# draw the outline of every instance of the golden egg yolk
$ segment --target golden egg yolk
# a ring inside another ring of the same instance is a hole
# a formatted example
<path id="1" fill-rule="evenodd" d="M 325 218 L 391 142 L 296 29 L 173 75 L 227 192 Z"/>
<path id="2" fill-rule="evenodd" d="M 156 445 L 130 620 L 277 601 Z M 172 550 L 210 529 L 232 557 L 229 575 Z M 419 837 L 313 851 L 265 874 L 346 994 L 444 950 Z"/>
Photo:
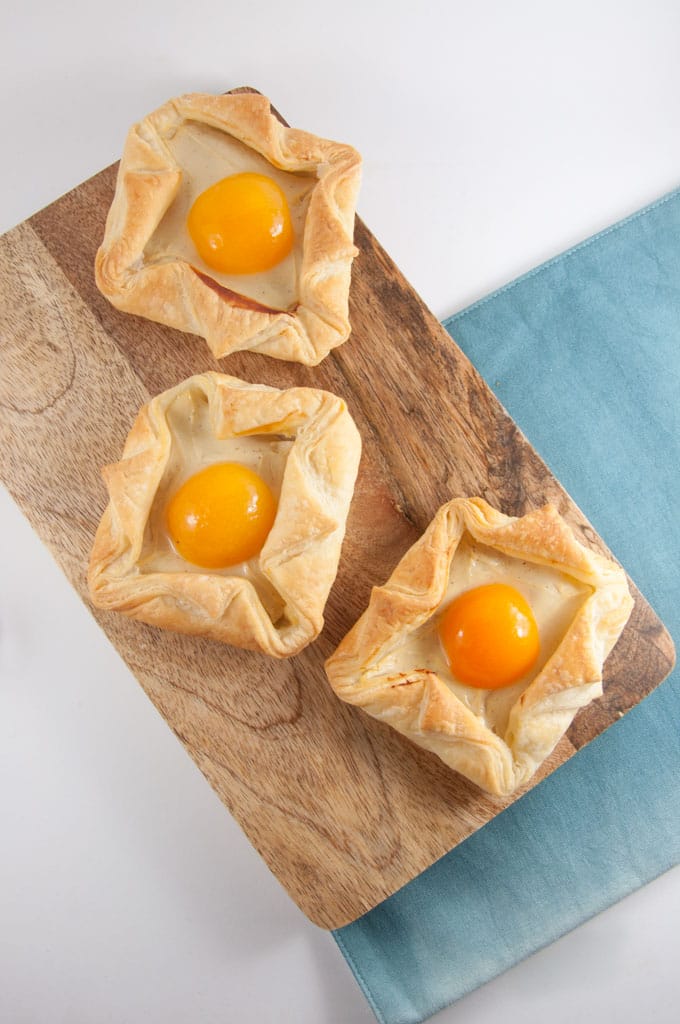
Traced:
<path id="1" fill-rule="evenodd" d="M 285 194 L 275 181 L 264 175 L 252 172 L 233 174 L 219 181 L 204 191 L 196 198 L 188 214 L 187 227 L 191 238 L 200 256 L 210 268 L 226 274 L 249 274 L 268 270 L 283 260 L 291 251 L 294 238 L 289 208 Z"/>
<path id="2" fill-rule="evenodd" d="M 166 511 L 166 521 L 168 534 L 177 552 L 190 563 L 207 568 L 226 568 L 251 559 L 261 550 L 273 524 L 276 512 L 276 501 L 268 485 L 256 472 L 238 463 L 227 462 L 210 465 L 189 478 L 169 500 Z"/>
<path id="3" fill-rule="evenodd" d="M 453 675 L 462 682 L 477 688 L 495 689 L 507 686 L 517 681 L 530 670 L 539 655 L 539 633 L 532 611 L 527 601 L 514 587 L 505 584 L 493 583 L 474 588 L 459 595 L 446 609 L 439 623 L 439 635 Z"/>

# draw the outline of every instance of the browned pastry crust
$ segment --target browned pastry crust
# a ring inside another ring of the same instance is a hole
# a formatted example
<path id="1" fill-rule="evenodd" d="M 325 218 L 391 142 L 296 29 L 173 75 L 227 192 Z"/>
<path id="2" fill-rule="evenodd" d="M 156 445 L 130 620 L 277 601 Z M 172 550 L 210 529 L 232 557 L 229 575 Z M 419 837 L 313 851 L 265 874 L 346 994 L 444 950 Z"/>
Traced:
<path id="1" fill-rule="evenodd" d="M 374 589 L 367 609 L 325 665 L 328 677 L 336 695 L 384 721 L 415 742 L 437 754 L 445 763 L 494 795 L 507 795 L 528 781 L 567 730 L 577 710 L 602 694 L 602 666 L 628 619 L 633 604 L 624 573 L 618 565 L 580 545 L 556 510 L 550 505 L 519 518 L 507 517 L 479 498 L 456 499 L 441 507 L 422 537 L 406 553 L 385 585 Z M 588 594 L 553 654 L 514 703 L 503 735 L 498 735 L 456 695 L 434 671 L 415 665 L 408 673 L 381 671 L 381 663 L 410 633 L 437 613 L 448 583 L 452 560 L 464 534 L 496 551 L 538 566 L 551 566 L 588 588 Z"/>
<path id="2" fill-rule="evenodd" d="M 88 575 L 91 597 L 98 607 L 121 612 L 152 625 L 203 636 L 282 658 L 297 653 L 314 639 L 323 627 L 323 610 L 336 573 L 361 450 L 360 437 L 343 400 L 327 392 L 308 388 L 294 388 L 283 391 L 212 372 L 193 377 L 152 399 L 141 410 L 126 441 L 121 461 L 102 470 L 110 498 L 94 540 Z M 276 519 L 255 566 L 281 598 L 284 613 L 273 622 L 250 578 L 202 571 L 145 571 L 142 558 L 153 504 L 171 454 L 173 441 L 167 415 L 175 400 L 189 391 L 206 400 L 211 430 L 217 439 L 272 435 L 293 439 L 285 463 Z"/>
<path id="3" fill-rule="evenodd" d="M 354 148 L 284 126 L 271 112 L 269 100 L 257 93 L 226 95 L 187 94 L 168 102 L 130 129 L 121 159 L 114 199 L 107 219 L 104 238 L 96 257 L 95 274 L 98 288 L 118 308 L 204 337 L 216 358 L 237 350 L 251 349 L 273 357 L 315 365 L 349 336 L 348 299 L 352 258 L 358 253 L 352 242 L 356 199 L 361 177 L 361 160 Z M 186 123 L 207 125 L 240 141 L 280 170 L 311 175 L 315 182 L 309 201 L 298 278 L 297 306 L 287 311 L 267 308 L 220 287 L 184 259 L 146 262 L 144 249 L 179 191 L 183 174 L 165 141 Z"/>

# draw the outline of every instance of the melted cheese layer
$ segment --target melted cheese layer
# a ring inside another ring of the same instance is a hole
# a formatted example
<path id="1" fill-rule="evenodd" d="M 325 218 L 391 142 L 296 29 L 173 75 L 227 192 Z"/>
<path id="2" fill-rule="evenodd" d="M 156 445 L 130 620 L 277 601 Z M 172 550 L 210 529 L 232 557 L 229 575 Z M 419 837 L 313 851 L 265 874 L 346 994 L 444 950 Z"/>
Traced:
<path id="1" fill-rule="evenodd" d="M 147 264 L 180 260 L 187 263 L 217 283 L 266 307 L 279 310 L 289 310 L 298 303 L 298 281 L 301 264 L 304 227 L 310 195 L 317 180 L 312 176 L 287 172 L 276 168 L 257 152 L 220 130 L 195 122 L 186 122 L 164 140 L 172 157 L 183 172 L 178 193 L 148 243 L 144 255 Z M 213 269 L 202 260 L 194 246 L 186 226 L 188 213 L 198 195 L 223 178 L 246 171 L 253 171 L 270 177 L 280 186 L 288 201 L 295 240 L 291 253 L 275 267 L 261 273 L 228 275 Z"/>
<path id="2" fill-rule="evenodd" d="M 447 589 L 438 610 L 373 668 L 381 674 L 408 674 L 418 669 L 427 669 L 435 673 L 472 712 L 489 728 L 502 737 L 505 732 L 511 708 L 555 651 L 591 589 L 553 568 L 514 558 L 475 542 L 464 535 L 452 561 Z M 512 685 L 496 690 L 479 689 L 460 682 L 452 674 L 437 632 L 439 621 L 443 612 L 453 599 L 463 592 L 488 583 L 506 583 L 516 588 L 525 598 L 531 607 L 539 630 L 540 650 L 537 662 L 524 677 Z"/>
<path id="3" fill-rule="evenodd" d="M 268 485 L 278 502 L 287 458 L 294 441 L 270 435 L 233 437 L 221 439 L 214 436 L 210 420 L 207 400 L 201 392 L 184 392 L 176 398 L 168 410 L 167 419 L 172 438 L 170 455 L 149 516 L 139 567 L 141 572 L 189 572 L 214 575 L 244 577 L 252 583 L 272 621 L 276 623 L 284 612 L 284 601 L 260 569 L 258 557 L 224 569 L 206 569 L 189 563 L 177 553 L 167 533 L 165 518 L 168 500 L 189 477 L 212 464 L 230 461 L 241 463 L 258 473 Z"/>

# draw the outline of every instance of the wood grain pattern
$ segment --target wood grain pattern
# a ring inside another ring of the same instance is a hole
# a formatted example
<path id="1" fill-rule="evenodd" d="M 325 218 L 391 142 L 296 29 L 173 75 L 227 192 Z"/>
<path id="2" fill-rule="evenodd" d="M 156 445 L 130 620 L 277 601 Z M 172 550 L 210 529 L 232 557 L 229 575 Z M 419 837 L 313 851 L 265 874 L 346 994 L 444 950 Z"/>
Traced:
<path id="1" fill-rule="evenodd" d="M 314 922 L 332 928 L 354 919 L 414 877 L 512 801 L 495 801 L 386 727 L 336 700 L 326 681 L 322 663 L 364 608 L 372 586 L 383 581 L 441 503 L 456 495 L 479 494 L 508 514 L 520 514 L 551 499 L 587 544 L 603 550 L 603 544 L 471 366 L 360 221 L 355 231 L 361 257 L 355 263 L 351 300 L 352 337 L 317 368 L 305 368 L 245 352 L 216 362 L 202 340 L 116 311 L 97 292 L 91 269 L 113 192 L 116 168 L 111 166 L 0 239 L 0 323 L 2 354 L 0 385 L 0 471 L 4 482 L 86 604 L 85 570 L 93 535 L 107 499 L 99 467 L 117 459 L 137 409 L 151 396 L 196 372 L 212 368 L 277 386 L 312 385 L 345 396 L 364 439 L 364 453 L 338 576 L 326 609 L 326 628 L 317 642 L 287 663 L 156 629 L 91 609 L 149 696 L 283 885 Z M 553 770 L 643 698 L 669 673 L 674 659 L 671 639 L 644 599 L 637 594 L 634 615 L 606 666 L 605 697 L 581 713 L 533 784 Z"/>

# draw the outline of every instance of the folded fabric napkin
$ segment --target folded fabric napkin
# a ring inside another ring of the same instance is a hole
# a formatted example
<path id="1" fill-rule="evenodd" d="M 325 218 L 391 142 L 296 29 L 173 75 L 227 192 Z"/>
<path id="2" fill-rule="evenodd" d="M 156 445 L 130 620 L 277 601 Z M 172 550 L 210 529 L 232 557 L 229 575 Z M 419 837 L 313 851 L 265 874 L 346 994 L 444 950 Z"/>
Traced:
<path id="1" fill-rule="evenodd" d="M 680 189 L 545 264 L 444 322 L 446 327 L 497 394 L 507 410 L 628 571 L 678 643 L 680 624 L 677 577 L 680 555 L 680 199 Z M 416 1024 L 680 862 L 680 672 L 676 672 L 649 697 L 556 772 L 387 901 L 333 934 L 381 1024 Z"/>

